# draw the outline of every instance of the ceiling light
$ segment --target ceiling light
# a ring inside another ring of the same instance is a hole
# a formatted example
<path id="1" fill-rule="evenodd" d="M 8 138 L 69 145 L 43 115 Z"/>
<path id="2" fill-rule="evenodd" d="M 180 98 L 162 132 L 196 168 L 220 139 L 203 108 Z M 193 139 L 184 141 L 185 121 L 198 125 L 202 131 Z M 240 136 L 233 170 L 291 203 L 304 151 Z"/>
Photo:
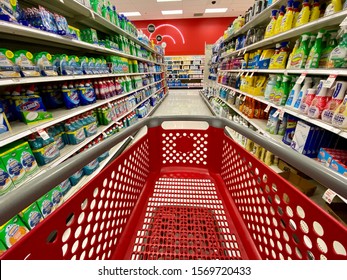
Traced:
<path id="1" fill-rule="evenodd" d="M 129 17 L 132 16 L 141 16 L 141 13 L 139 12 L 122 12 L 119 14 L 121 14 L 128 17 L 129 15 Z"/>
<path id="2" fill-rule="evenodd" d="M 229 9 L 227 8 L 208 8 L 210 9 L 205 9 L 205 13 L 224 13 Z"/>
<path id="3" fill-rule="evenodd" d="M 165 15 L 172 15 L 179 14 L 183 14 L 183 10 L 169 10 L 165 11 L 161 11 L 162 14 Z"/>
<path id="4" fill-rule="evenodd" d="M 157 0 L 157 2 L 180 2 L 183 0 Z"/>

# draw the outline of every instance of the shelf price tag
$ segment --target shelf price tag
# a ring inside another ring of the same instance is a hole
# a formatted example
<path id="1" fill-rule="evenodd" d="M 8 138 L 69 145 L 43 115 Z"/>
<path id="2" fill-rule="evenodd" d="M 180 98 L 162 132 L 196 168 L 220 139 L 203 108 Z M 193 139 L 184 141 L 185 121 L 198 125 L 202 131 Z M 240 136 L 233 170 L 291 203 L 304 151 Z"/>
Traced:
<path id="1" fill-rule="evenodd" d="M 278 115 L 279 117 L 280 111 L 281 110 L 276 110 L 276 112 L 272 115 L 275 119 Z"/>
<path id="2" fill-rule="evenodd" d="M 247 96 L 245 95 L 242 100 L 244 103 L 245 101 Z"/>
<path id="3" fill-rule="evenodd" d="M 285 112 L 282 110 L 280 110 L 279 116 L 279 120 L 283 120 L 284 114 Z"/>
<path id="4" fill-rule="evenodd" d="M 268 113 L 271 107 L 271 106 L 272 105 L 268 104 L 264 111 L 266 113 Z"/>
<path id="5" fill-rule="evenodd" d="M 92 20 L 95 20 L 95 16 L 93 11 L 91 10 L 89 10 L 92 18 L 94 19 Z"/>
<path id="6" fill-rule="evenodd" d="M 341 22 L 340 27 L 347 26 L 347 17 Z"/>
<path id="7" fill-rule="evenodd" d="M 325 82 L 324 80 L 323 87 L 326 88 L 331 88 L 335 81 L 337 76 L 337 74 L 331 74 Z"/>
<path id="8" fill-rule="evenodd" d="M 37 130 L 37 131 L 40 137 L 44 140 L 48 140 L 50 137 L 47 132 L 43 129 L 41 129 Z"/>
<path id="9" fill-rule="evenodd" d="M 106 132 L 102 132 L 102 134 L 106 139 L 107 135 Z"/>
<path id="10" fill-rule="evenodd" d="M 336 194 L 333 190 L 329 189 L 327 189 L 324 194 L 323 193 L 322 199 L 328 203 L 329 204 L 330 204 L 336 195 Z"/>
<path id="11" fill-rule="evenodd" d="M 247 49 L 245 48 L 244 47 L 243 54 L 244 55 L 246 53 Z"/>
<path id="12" fill-rule="evenodd" d="M 296 84 L 302 84 L 302 83 L 306 77 L 307 73 L 305 72 L 304 74 L 303 72 L 296 82 Z"/>
<path id="13" fill-rule="evenodd" d="M 248 77 L 250 72 L 247 72 L 245 76 L 246 77 Z"/>
<path id="14" fill-rule="evenodd" d="M 250 78 L 251 77 L 253 77 L 254 73 L 255 72 L 251 72 Z"/>

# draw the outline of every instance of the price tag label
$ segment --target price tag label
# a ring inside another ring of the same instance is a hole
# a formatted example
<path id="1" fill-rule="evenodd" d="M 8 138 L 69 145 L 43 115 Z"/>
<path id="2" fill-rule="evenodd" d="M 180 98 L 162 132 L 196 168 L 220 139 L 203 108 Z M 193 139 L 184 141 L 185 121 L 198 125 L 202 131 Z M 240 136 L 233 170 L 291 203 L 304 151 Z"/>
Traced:
<path id="1" fill-rule="evenodd" d="M 115 122 L 115 124 L 119 125 L 123 124 L 120 122 Z"/>
<path id="2" fill-rule="evenodd" d="M 250 76 L 251 78 L 254 74 L 254 71 L 253 73 L 252 71 Z"/>
<path id="3" fill-rule="evenodd" d="M 244 102 L 245 101 L 247 96 L 244 96 L 242 100 Z"/>
<path id="4" fill-rule="evenodd" d="M 38 132 L 38 133 L 43 140 L 48 140 L 50 137 L 46 131 L 42 129 L 36 131 Z"/>
<path id="5" fill-rule="evenodd" d="M 247 72 L 245 76 L 246 77 L 248 77 L 250 72 Z"/>
<path id="6" fill-rule="evenodd" d="M 91 10 L 89 10 L 92 18 L 94 19 L 92 20 L 95 20 L 95 16 L 93 11 Z"/>
<path id="7" fill-rule="evenodd" d="M 245 48 L 244 47 L 243 54 L 244 55 L 246 53 L 247 49 Z"/>
<path id="8" fill-rule="evenodd" d="M 106 139 L 107 135 L 106 132 L 102 132 L 102 134 Z"/>
<path id="9" fill-rule="evenodd" d="M 302 84 L 302 83 L 306 77 L 307 73 L 302 73 L 301 75 L 296 82 L 296 84 Z"/>
<path id="10" fill-rule="evenodd" d="M 234 96 L 235 96 L 236 92 L 235 91 L 231 91 L 231 95 Z"/>
<path id="11" fill-rule="evenodd" d="M 275 119 L 278 115 L 279 117 L 280 111 L 281 110 L 276 110 L 276 112 L 272 115 Z"/>
<path id="12" fill-rule="evenodd" d="M 284 115 L 284 111 L 280 110 L 279 116 L 279 120 L 283 120 Z"/>
<path id="13" fill-rule="evenodd" d="M 324 194 L 323 193 L 322 199 L 328 203 L 329 205 L 333 200 L 336 195 L 337 195 L 333 190 L 329 189 L 327 189 Z"/>
<path id="14" fill-rule="evenodd" d="M 108 102 L 108 106 L 111 110 L 112 109 L 112 105 Z"/>
<path id="15" fill-rule="evenodd" d="M 241 74 L 242 76 L 241 72 L 238 72 L 237 76 L 238 78 Z"/>
<path id="16" fill-rule="evenodd" d="M 266 113 L 268 113 L 271 107 L 271 106 L 272 105 L 268 104 L 264 111 Z"/>
<path id="17" fill-rule="evenodd" d="M 330 75 L 329 75 L 328 79 L 323 83 L 323 87 L 326 88 L 331 88 L 333 85 L 336 79 L 337 75 L 338 74 L 332 74 Z"/>
<path id="18" fill-rule="evenodd" d="M 341 27 L 346 26 L 347 26 L 347 16 L 341 23 L 340 25 Z"/>
<path id="19" fill-rule="evenodd" d="M 242 55 L 241 54 L 241 49 L 238 53 L 238 56 Z"/>

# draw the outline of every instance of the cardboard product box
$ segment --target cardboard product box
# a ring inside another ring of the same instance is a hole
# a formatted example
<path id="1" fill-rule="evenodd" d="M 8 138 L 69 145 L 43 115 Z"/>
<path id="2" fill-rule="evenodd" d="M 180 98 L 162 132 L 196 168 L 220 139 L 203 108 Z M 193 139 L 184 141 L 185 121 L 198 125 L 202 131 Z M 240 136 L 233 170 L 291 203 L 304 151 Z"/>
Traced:
<path id="1" fill-rule="evenodd" d="M 324 206 L 328 213 L 334 217 L 339 221 L 346 226 L 347 226 L 347 204 L 343 202 L 332 202 L 331 204 L 325 203 Z"/>
<path id="2" fill-rule="evenodd" d="M 336 159 L 333 159 L 330 164 L 329 168 L 341 174 L 346 177 L 347 177 L 347 163 Z"/>
<path id="3" fill-rule="evenodd" d="M 29 206 L 25 209 L 19 213 L 19 215 L 26 226 L 27 228 L 32 229 L 41 222 L 43 218 L 39 208 L 38 207 L 38 206 L 35 202 Z"/>
<path id="4" fill-rule="evenodd" d="M 25 234 L 29 232 L 29 231 L 22 221 L 18 215 L 17 215 L 11 219 L 6 223 L 0 227 L 0 241 L 4 243 L 7 248 L 10 248 L 12 246 L 22 238 Z"/>
<path id="5" fill-rule="evenodd" d="M 315 133 L 315 127 L 308 124 L 302 121 L 298 121 L 297 124 L 291 145 L 292 148 L 302 154 L 307 155 L 309 154 L 309 150 L 311 149 L 311 145 L 314 145 L 315 141 L 311 141 Z"/>
<path id="6" fill-rule="evenodd" d="M 298 170 L 293 167 L 282 160 L 280 158 L 279 161 L 278 166 L 281 170 L 286 171 L 290 171 L 291 173 L 298 174 Z"/>
<path id="7" fill-rule="evenodd" d="M 318 154 L 318 161 L 325 165 L 325 166 L 329 167 L 333 159 L 338 160 L 344 162 L 347 160 L 347 150 L 339 150 L 328 148 L 321 148 Z"/>
<path id="8" fill-rule="evenodd" d="M 3 164 L 0 158 L 0 196 L 3 195 L 8 192 L 14 188 L 14 186 L 5 166 Z"/>
<path id="9" fill-rule="evenodd" d="M 288 181 L 294 186 L 302 192 L 308 196 L 312 196 L 314 194 L 317 187 L 315 184 L 308 180 L 297 174 L 291 173 L 290 171 L 286 171 L 286 172 L 279 173 L 279 175 Z"/>

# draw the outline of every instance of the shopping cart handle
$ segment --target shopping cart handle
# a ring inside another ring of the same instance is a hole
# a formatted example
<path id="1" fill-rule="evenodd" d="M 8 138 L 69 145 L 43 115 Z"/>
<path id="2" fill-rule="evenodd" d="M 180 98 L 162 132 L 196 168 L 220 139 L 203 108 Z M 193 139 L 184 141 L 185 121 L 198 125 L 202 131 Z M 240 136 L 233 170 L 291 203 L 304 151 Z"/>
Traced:
<path id="1" fill-rule="evenodd" d="M 343 197 L 347 198 L 347 178 L 334 172 L 309 158 L 290 149 L 286 146 L 279 143 L 270 138 L 265 137 L 241 125 L 220 117 L 198 116 L 187 115 L 183 116 L 169 116 L 151 117 L 144 119 L 121 132 L 108 138 L 96 145 L 53 168 L 4 196 L 0 197 L 0 226 L 26 207 L 51 190 L 53 185 L 54 187 L 81 169 L 90 162 L 142 128 L 147 126 L 148 128 L 161 126 L 163 122 L 192 121 L 207 122 L 209 126 L 222 129 L 227 126 L 262 146 L 269 151 L 283 159 L 320 183 L 328 187 Z"/>

